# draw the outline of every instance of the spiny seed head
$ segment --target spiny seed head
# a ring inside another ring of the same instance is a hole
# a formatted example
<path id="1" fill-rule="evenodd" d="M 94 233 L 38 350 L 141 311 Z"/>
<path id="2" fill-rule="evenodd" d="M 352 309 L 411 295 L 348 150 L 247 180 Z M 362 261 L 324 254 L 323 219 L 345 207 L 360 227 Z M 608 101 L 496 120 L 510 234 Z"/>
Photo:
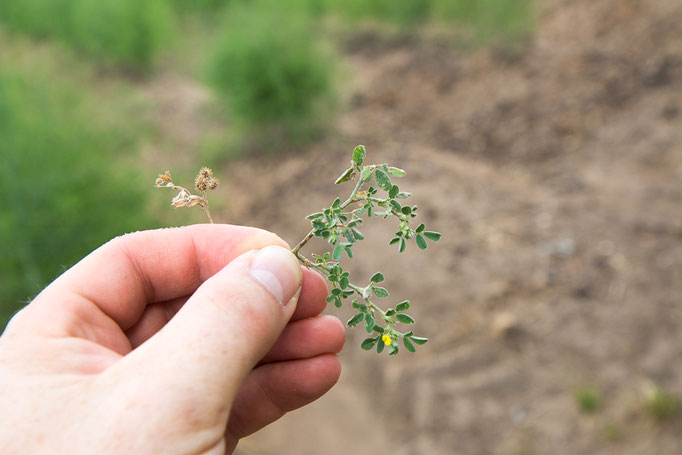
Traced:
<path id="1" fill-rule="evenodd" d="M 199 191 L 204 192 L 208 189 L 214 189 L 218 187 L 218 182 L 213 176 L 213 172 L 210 168 L 204 167 L 199 172 L 195 180 L 195 186 Z"/>
<path id="2" fill-rule="evenodd" d="M 196 189 L 204 193 L 207 189 L 207 185 L 206 180 L 208 180 L 200 175 L 195 179 L 195 185 Z"/>
<path id="3" fill-rule="evenodd" d="M 159 174 L 159 175 L 155 182 L 155 186 L 158 187 L 164 186 L 168 186 L 173 184 L 171 175 L 169 171 L 165 171 L 165 173 L 163 174 Z"/>

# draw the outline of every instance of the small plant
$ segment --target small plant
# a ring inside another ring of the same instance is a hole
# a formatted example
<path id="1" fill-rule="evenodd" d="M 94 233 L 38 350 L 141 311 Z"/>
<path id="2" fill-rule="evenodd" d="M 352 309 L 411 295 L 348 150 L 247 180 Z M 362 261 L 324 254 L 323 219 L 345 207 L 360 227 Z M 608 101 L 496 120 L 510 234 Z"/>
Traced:
<path id="1" fill-rule="evenodd" d="M 365 238 L 359 229 L 367 216 L 398 220 L 397 232 L 388 244 L 396 245 L 399 252 L 404 252 L 409 241 L 414 240 L 419 249 L 426 249 L 429 241 L 439 241 L 441 233 L 426 230 L 424 223 L 413 229 L 410 224 L 417 215 L 418 207 L 402 204 L 411 194 L 402 191 L 390 179 L 405 176 L 404 170 L 384 164 L 364 165 L 366 154 L 365 147 L 361 145 L 354 149 L 351 164 L 336 180 L 335 184 L 356 181 L 353 188 L 346 200 L 337 197 L 329 207 L 307 216 L 312 228 L 292 250 L 302 264 L 323 274 L 333 287 L 326 301 L 340 308 L 345 301 L 350 300 L 355 313 L 347 322 L 348 327 L 363 325 L 369 336 L 362 341 L 361 346 L 365 351 L 376 348 L 377 354 L 387 350 L 390 356 L 398 353 L 400 340 L 407 351 L 414 352 L 417 346 L 428 342 L 427 338 L 415 336 L 412 330 L 402 332 L 395 327 L 400 324 L 411 325 L 416 321 L 406 312 L 410 307 L 410 302 L 405 300 L 390 308 L 384 310 L 376 302 L 389 296 L 389 291 L 379 284 L 385 279 L 383 273 L 377 272 L 370 277 L 366 285 L 352 284 L 349 272 L 343 269 L 340 261 L 344 255 L 353 259 L 355 244 Z M 212 223 L 208 205 L 207 190 L 217 188 L 217 181 L 209 169 L 203 168 L 195 180 L 195 187 L 201 195 L 192 194 L 189 190 L 174 183 L 169 172 L 159 175 L 155 183 L 156 187 L 172 188 L 178 192 L 171 202 L 174 207 L 202 206 Z M 331 251 L 306 257 L 300 252 L 313 237 L 325 239 L 331 247 Z"/>
<path id="2" fill-rule="evenodd" d="M 576 403 L 580 411 L 585 414 L 593 414 L 601 408 L 602 404 L 602 400 L 598 390 L 593 387 L 585 386 L 578 388 L 575 392 L 575 397 Z"/>
<path id="3" fill-rule="evenodd" d="M 643 391 L 644 399 L 644 406 L 649 415 L 659 422 L 670 421 L 679 418 L 682 413 L 682 403 L 678 397 L 668 392 L 659 386 L 651 383 L 645 386 Z"/>
<path id="4" fill-rule="evenodd" d="M 293 144 L 302 143 L 323 131 L 335 104 L 335 61 L 323 44 L 323 40 L 314 38 L 315 24 L 302 8 L 290 8 L 290 2 L 261 0 L 230 4 L 225 21 L 207 65 L 207 78 L 226 108 L 236 131 L 235 135 L 246 141 L 260 146 L 267 150 L 284 141 Z"/>

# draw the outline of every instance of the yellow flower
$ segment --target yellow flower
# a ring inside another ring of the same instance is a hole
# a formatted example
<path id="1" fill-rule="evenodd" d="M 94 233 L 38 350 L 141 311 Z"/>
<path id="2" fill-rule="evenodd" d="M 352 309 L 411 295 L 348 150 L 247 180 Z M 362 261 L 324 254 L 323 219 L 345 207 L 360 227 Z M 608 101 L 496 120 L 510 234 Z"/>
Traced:
<path id="1" fill-rule="evenodd" d="M 392 341 L 390 336 L 385 334 L 385 335 L 382 336 L 382 339 L 384 343 L 386 346 L 391 345 Z"/>

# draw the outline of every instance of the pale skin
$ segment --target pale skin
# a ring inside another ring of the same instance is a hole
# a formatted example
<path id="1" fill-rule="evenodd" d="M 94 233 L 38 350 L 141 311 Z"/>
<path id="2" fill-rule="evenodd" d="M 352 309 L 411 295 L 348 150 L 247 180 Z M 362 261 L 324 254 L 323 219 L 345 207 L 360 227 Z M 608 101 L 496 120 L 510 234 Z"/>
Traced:
<path id="1" fill-rule="evenodd" d="M 337 382 L 341 367 L 336 355 L 344 344 L 344 328 L 337 318 L 320 315 L 326 304 L 327 287 L 321 275 L 301 267 L 283 240 L 263 230 L 225 225 L 201 225 L 182 228 L 141 232 L 123 236 L 103 245 L 52 283 L 10 321 L 0 340 L 0 454 L 232 454 L 239 439 L 258 430 L 292 410 L 318 399 Z"/>

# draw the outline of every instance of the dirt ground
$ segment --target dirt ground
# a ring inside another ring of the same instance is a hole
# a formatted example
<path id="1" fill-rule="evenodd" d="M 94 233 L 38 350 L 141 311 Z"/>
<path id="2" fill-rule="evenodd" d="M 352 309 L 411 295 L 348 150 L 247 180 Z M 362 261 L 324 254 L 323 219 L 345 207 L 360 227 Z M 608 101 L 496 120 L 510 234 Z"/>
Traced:
<path id="1" fill-rule="evenodd" d="M 348 41 L 343 49 L 356 80 L 351 109 L 340 118 L 337 132 L 299 154 L 276 158 L 254 158 L 231 163 L 223 172 L 229 205 L 224 215 L 229 221 L 265 227 L 295 244 L 308 229 L 303 216 L 329 204 L 338 188 L 329 184 L 339 174 L 354 145 L 365 143 L 371 162 L 389 162 L 409 171 L 400 188 L 413 191 L 427 225 L 444 233 L 443 240 L 424 252 L 408 251 L 403 257 L 385 247 L 393 228 L 377 221 L 367 224 L 365 243 L 358 247 L 351 269 L 357 277 L 381 270 L 393 295 L 412 300 L 418 331 L 432 339 L 415 354 L 404 353 L 390 358 L 360 351 L 361 331 L 351 329 L 342 356 L 344 371 L 339 384 L 322 400 L 289 416 L 240 444 L 240 455 L 375 454 L 682 454 L 682 421 L 656 422 L 642 407 L 642 387 L 649 381 L 682 396 L 682 3 L 678 0 L 548 0 L 540 2 L 537 34 L 519 56 L 488 49 L 466 55 L 433 40 L 388 38 L 368 32 Z M 587 385 L 595 387 L 603 397 L 603 407 L 593 415 L 582 414 L 576 406 L 575 389 Z M 329 311 L 345 320 L 351 312 Z"/>

